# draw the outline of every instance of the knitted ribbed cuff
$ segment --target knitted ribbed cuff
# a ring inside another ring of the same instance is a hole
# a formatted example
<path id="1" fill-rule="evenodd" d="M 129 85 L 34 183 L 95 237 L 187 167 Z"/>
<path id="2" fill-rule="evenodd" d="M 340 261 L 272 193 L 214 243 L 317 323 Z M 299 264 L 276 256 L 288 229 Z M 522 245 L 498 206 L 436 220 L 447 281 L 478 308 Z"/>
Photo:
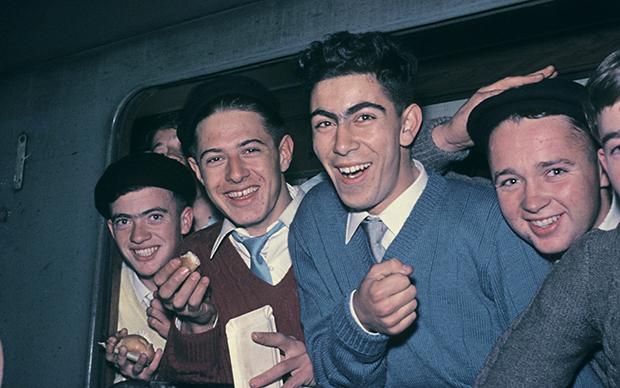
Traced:
<path id="1" fill-rule="evenodd" d="M 433 140 L 432 135 L 433 129 L 449 121 L 452 118 L 447 116 L 432 119 L 424 122 L 413 145 L 412 150 L 412 158 L 421 161 L 425 166 L 428 169 L 443 173 L 448 169 L 450 163 L 460 161 L 466 158 L 470 150 L 455 151 L 453 152 L 445 151 L 437 147 Z"/>
<path id="2" fill-rule="evenodd" d="M 349 298 L 344 298 L 344 302 L 339 304 L 335 310 L 333 322 L 334 326 L 335 336 L 350 349 L 357 354 L 372 360 L 376 359 L 386 352 L 389 336 L 382 334 L 375 335 L 365 332 L 363 328 L 358 325 L 351 313 L 349 306 Z M 342 316 L 342 320 L 337 318 Z"/>

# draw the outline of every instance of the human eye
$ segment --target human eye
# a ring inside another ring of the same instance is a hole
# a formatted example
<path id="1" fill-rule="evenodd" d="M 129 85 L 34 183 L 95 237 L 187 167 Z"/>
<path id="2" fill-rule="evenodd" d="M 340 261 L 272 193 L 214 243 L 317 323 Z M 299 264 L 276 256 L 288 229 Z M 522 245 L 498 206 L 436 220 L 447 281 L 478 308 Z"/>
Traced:
<path id="1" fill-rule="evenodd" d="M 368 113 L 361 113 L 356 119 L 357 122 L 365 122 L 370 121 L 375 119 L 377 118 L 373 115 Z"/>
<path id="2" fill-rule="evenodd" d="M 501 178 L 496 180 L 496 187 L 499 188 L 509 188 L 513 187 L 520 182 L 519 181 L 518 179 L 513 177 L 509 177 L 507 178 Z"/>
<path id="3" fill-rule="evenodd" d="M 616 156 L 620 154 L 620 141 L 608 141 L 605 145 L 605 150 L 607 154 Z"/>
<path id="4" fill-rule="evenodd" d="M 118 217 L 113 220 L 113 225 L 115 229 L 123 229 L 127 227 L 130 223 L 131 220 L 129 218 L 125 217 Z"/>
<path id="5" fill-rule="evenodd" d="M 213 156 L 209 157 L 205 157 L 204 160 L 204 164 L 207 165 L 211 165 L 216 164 L 222 160 L 223 158 L 220 156 Z"/>
<path id="6" fill-rule="evenodd" d="M 324 130 L 334 125 L 334 123 L 328 120 L 318 120 L 314 122 L 313 121 L 312 127 L 313 125 L 313 129 L 318 130 Z"/>
<path id="7" fill-rule="evenodd" d="M 251 154 L 256 153 L 261 151 L 262 150 L 258 147 L 252 146 L 253 147 L 249 147 L 245 148 L 243 152 L 246 154 Z"/>
<path id="8" fill-rule="evenodd" d="M 149 214 L 148 219 L 150 223 L 159 223 L 163 221 L 164 219 L 164 214 L 156 212 L 154 213 Z"/>
<path id="9" fill-rule="evenodd" d="M 557 167 L 556 167 L 549 169 L 547 172 L 547 176 L 553 177 L 561 175 L 567 172 L 567 170 L 563 168 Z"/>

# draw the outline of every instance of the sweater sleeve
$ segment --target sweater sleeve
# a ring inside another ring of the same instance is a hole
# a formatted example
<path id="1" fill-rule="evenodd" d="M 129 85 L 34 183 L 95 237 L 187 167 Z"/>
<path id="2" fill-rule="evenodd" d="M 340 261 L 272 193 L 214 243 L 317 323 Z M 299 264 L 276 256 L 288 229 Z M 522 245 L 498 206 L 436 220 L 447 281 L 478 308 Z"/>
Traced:
<path id="1" fill-rule="evenodd" d="M 562 387 L 569 386 L 597 342 L 596 329 L 588 322 L 590 314 L 590 282 L 588 253 L 584 245 L 578 245 L 572 249 L 557 263 L 532 302 L 523 314 L 499 340 L 477 380 L 477 387 L 514 386 L 551 386 Z M 589 368 L 584 368 L 576 382 L 576 386 L 600 386 L 601 382 Z"/>
<path id="2" fill-rule="evenodd" d="M 386 363 L 385 359 L 388 337 L 384 335 L 370 335 L 357 325 L 350 312 L 348 294 L 337 292 L 338 284 L 328 271 L 319 272 L 319 268 L 329 268 L 328 260 L 319 248 L 310 246 L 321 244 L 316 238 L 317 221 L 301 208 L 289 233 L 289 246 L 298 286 L 306 347 L 313 363 L 315 378 L 318 384 L 323 387 L 345 386 L 374 387 L 384 386 L 386 378 Z"/>
<path id="3" fill-rule="evenodd" d="M 433 130 L 438 126 L 450 120 L 450 117 L 438 117 L 424 122 L 417 137 L 414 142 L 411 151 L 412 157 L 418 160 L 427 168 L 443 174 L 447 172 L 451 164 L 463 160 L 468 155 L 469 151 L 467 150 L 451 152 L 440 149 L 434 142 L 432 136 Z"/>
<path id="4" fill-rule="evenodd" d="M 172 324 L 160 367 L 160 376 L 167 380 L 174 381 L 181 381 L 189 383 L 222 382 L 226 382 L 230 372 L 227 367 L 229 363 L 223 362 L 220 347 L 220 341 L 225 341 L 223 327 L 219 323 L 215 328 L 204 333 L 198 334 L 183 334 Z"/>

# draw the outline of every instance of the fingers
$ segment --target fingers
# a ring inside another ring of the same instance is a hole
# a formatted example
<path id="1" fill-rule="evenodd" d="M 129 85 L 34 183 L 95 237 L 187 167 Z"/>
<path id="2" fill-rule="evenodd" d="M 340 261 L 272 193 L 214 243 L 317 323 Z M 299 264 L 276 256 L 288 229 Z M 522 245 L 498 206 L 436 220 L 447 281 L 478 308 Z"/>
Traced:
<path id="1" fill-rule="evenodd" d="M 301 353 L 293 355 L 285 353 L 283 360 L 268 370 L 253 378 L 249 382 L 251 387 L 261 387 L 266 386 L 278 380 L 282 379 L 283 376 L 290 375 L 283 387 L 299 387 L 303 385 L 310 385 L 314 384 L 313 370 L 311 362 L 309 357 L 305 350 L 305 346 L 301 342 L 303 349 Z"/>
<path id="2" fill-rule="evenodd" d="M 368 330 L 391 335 L 398 334 L 408 327 L 416 319 L 415 312 L 417 305 L 417 291 L 409 276 L 413 270 L 410 266 L 403 265 L 399 260 L 395 259 L 373 266 L 353 297 L 353 308 L 361 324 Z"/>
<path id="3" fill-rule="evenodd" d="M 184 284 L 185 280 L 191 277 L 189 269 L 185 267 L 181 267 L 173 273 L 162 283 L 158 287 L 158 296 L 166 307 L 168 303 L 177 292 Z M 163 269 L 156 274 L 157 276 Z M 198 274 L 195 275 L 199 276 Z"/>
<path id="4" fill-rule="evenodd" d="M 142 371 L 138 374 L 137 378 L 141 380 L 150 380 L 157 369 L 161 360 L 163 354 L 163 350 L 161 349 L 157 349 L 153 359 L 149 365 Z"/>
<path id="5" fill-rule="evenodd" d="M 189 297 L 187 304 L 190 312 L 196 312 L 200 310 L 202 304 L 208 288 L 210 282 L 208 277 L 201 277 Z"/>
<path id="6" fill-rule="evenodd" d="M 160 288 L 176 271 L 181 265 L 181 259 L 175 258 L 171 260 L 158 271 L 153 278 L 154 283 Z"/>
<path id="7" fill-rule="evenodd" d="M 147 309 L 147 322 L 149 326 L 158 332 L 163 338 L 167 338 L 167 337 L 171 322 L 169 318 L 165 312 L 158 309 L 152 308 Z"/>
<path id="8" fill-rule="evenodd" d="M 305 343 L 294 337 L 277 332 L 252 332 L 252 340 L 256 343 L 263 345 L 280 349 L 287 357 L 295 356 L 296 355 L 306 353 Z"/>
<path id="9" fill-rule="evenodd" d="M 502 91 L 508 89 L 532 83 L 538 82 L 546 78 L 552 78 L 558 75 L 553 65 L 549 65 L 549 66 L 526 75 L 520 76 L 512 76 L 504 78 L 488 86 L 479 89 L 479 92 L 486 92 L 494 90 L 498 90 Z"/>
<path id="10" fill-rule="evenodd" d="M 410 278 L 406 275 L 396 273 L 377 280 L 371 283 L 369 286 L 368 292 L 370 300 L 374 303 L 380 303 L 381 301 L 388 300 L 395 301 L 401 299 L 405 295 L 404 291 L 408 290 L 415 298 L 415 288 L 412 284 Z"/>
<path id="11" fill-rule="evenodd" d="M 399 260 L 395 258 L 391 258 L 393 259 L 386 260 L 378 264 L 374 264 L 369 272 L 366 277 L 377 280 L 381 279 L 393 274 L 401 274 L 407 276 L 413 272 L 413 268 L 411 266 L 404 264 Z"/>

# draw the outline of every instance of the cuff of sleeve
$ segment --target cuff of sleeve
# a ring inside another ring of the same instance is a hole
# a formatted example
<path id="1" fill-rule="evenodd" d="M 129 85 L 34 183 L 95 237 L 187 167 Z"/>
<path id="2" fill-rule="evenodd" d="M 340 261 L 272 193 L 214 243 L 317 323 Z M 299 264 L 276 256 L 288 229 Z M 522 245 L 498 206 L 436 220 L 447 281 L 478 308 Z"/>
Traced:
<path id="1" fill-rule="evenodd" d="M 470 150 L 455 151 L 453 152 L 445 151 L 437 147 L 433 140 L 432 135 L 434 128 L 449 121 L 452 117 L 442 116 L 424 122 L 422 127 L 414 144 L 413 154 L 417 160 L 423 160 L 427 166 L 438 171 L 443 171 L 448 168 L 447 164 L 460 161 L 466 158 Z"/>
<path id="2" fill-rule="evenodd" d="M 346 298 L 344 303 L 340 303 L 336 308 L 335 312 L 334 317 L 343 317 L 343 319 L 337 318 L 334 323 L 335 336 L 349 348 L 355 352 L 371 359 L 382 356 L 386 351 L 389 337 L 381 333 L 369 333 L 357 322 L 352 313 L 350 302 L 352 298 Z"/>
<path id="3" fill-rule="evenodd" d="M 183 334 L 176 326 L 177 322 L 175 319 L 175 324 L 170 329 L 169 336 L 164 354 L 168 361 L 176 371 L 181 373 L 194 372 L 204 369 L 204 365 L 208 365 L 215 370 L 218 363 L 219 350 L 219 343 L 221 339 L 221 335 L 219 326 L 206 332 L 198 334 Z"/>
<path id="4" fill-rule="evenodd" d="M 353 297 L 357 290 L 353 290 L 350 295 L 349 300 L 349 307 L 351 315 L 358 326 L 368 334 L 371 335 L 379 335 L 379 333 L 373 332 L 368 331 L 362 324 L 356 314 L 353 304 Z"/>

